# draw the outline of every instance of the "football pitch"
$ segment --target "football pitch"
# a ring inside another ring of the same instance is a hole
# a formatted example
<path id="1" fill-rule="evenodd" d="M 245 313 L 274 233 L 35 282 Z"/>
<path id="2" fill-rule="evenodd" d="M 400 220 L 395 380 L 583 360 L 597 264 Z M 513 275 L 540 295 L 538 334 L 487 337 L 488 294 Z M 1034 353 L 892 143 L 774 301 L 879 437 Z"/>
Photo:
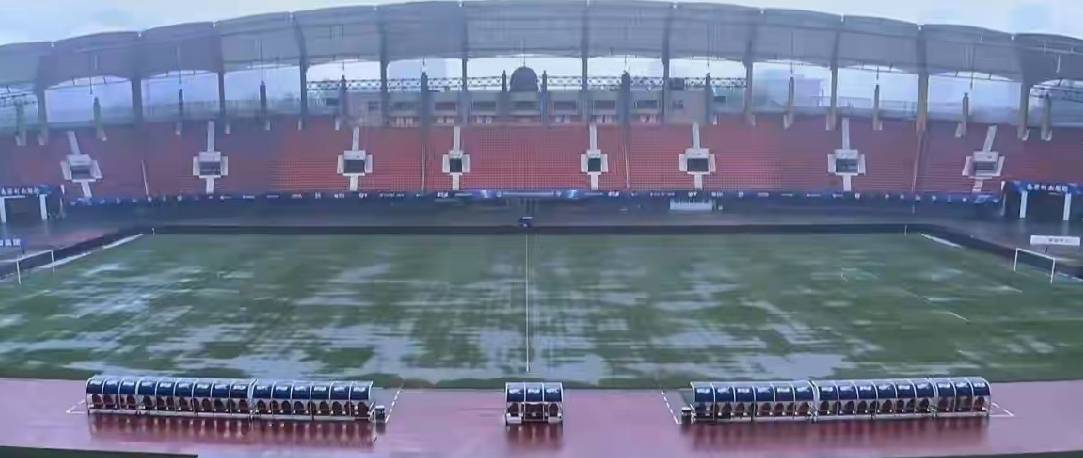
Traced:
<path id="1" fill-rule="evenodd" d="M 1046 272 L 1025 267 L 1014 273 L 1008 260 L 913 235 L 524 235 L 353 235 L 153 235 L 52 268 L 25 274 L 21 287 L 9 278 L 0 283 L 0 377 L 80 378 L 97 373 L 187 376 L 340 379 L 373 379 L 382 386 L 492 387 L 501 380 L 547 379 L 583 386 L 645 388 L 684 386 L 691 379 L 761 379 L 980 375 L 999 381 L 1083 378 L 1083 284 L 1062 278 L 1050 286 Z"/>

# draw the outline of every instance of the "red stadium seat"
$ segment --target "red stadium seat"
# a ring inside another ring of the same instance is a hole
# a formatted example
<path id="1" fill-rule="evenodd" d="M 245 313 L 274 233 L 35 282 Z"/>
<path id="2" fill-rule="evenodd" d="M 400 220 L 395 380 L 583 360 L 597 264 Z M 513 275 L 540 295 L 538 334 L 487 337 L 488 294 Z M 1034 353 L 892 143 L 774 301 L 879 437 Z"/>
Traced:
<path id="1" fill-rule="evenodd" d="M 775 117 L 761 116 L 756 126 L 747 126 L 741 118 L 722 116 L 716 125 L 701 126 L 701 143 L 716 157 L 717 171 L 703 179 L 705 190 L 830 191 L 841 190 L 840 180 L 827 172 L 827 155 L 841 146 L 841 131 L 825 131 L 823 116 L 799 117 L 788 130 Z M 216 181 L 216 192 L 229 193 L 347 191 L 349 180 L 337 173 L 338 156 L 351 147 L 352 129 L 348 124 L 336 132 L 331 117 L 314 117 L 299 131 L 291 121 L 276 122 L 269 132 L 252 121 L 235 121 L 230 135 L 216 134 L 216 148 L 229 159 L 229 175 Z M 955 122 L 930 122 L 919 160 L 918 139 L 913 122 L 885 120 L 883 131 L 873 131 L 869 119 L 851 118 L 851 146 L 866 156 L 868 173 L 854 177 L 854 192 L 909 192 L 915 183 L 919 192 L 972 192 L 974 180 L 961 174 L 968 155 L 982 148 L 987 125 L 971 124 L 965 137 L 955 138 Z M 462 129 L 463 150 L 471 156 L 471 171 L 462 177 L 461 189 L 532 190 L 589 188 L 589 180 L 580 168 L 579 156 L 588 148 L 588 127 L 582 124 L 551 126 L 469 126 Z M 138 127 L 106 127 L 108 141 L 97 140 L 93 128 L 75 130 L 81 150 L 99 162 L 104 178 L 90 186 L 95 197 L 134 197 L 204 193 L 204 182 L 192 175 L 192 158 L 206 147 L 205 122 L 190 122 L 176 135 L 173 123 L 148 123 Z M 691 145 L 690 124 L 672 125 L 631 125 L 626 136 L 622 125 L 603 125 L 598 128 L 599 149 L 608 156 L 609 172 L 600 176 L 599 190 L 691 190 L 693 179 L 678 169 L 678 155 Z M 361 129 L 359 148 L 373 155 L 373 172 L 359 179 L 359 190 L 409 192 L 451 190 L 451 179 L 441 171 L 441 157 L 453 147 L 451 127 L 419 128 L 366 127 Z M 998 192 L 1002 180 L 1019 179 L 1046 182 L 1083 182 L 1083 155 L 1077 153 L 1083 129 L 1055 128 L 1053 141 L 1016 139 L 1014 126 L 1000 125 L 993 149 L 1006 158 L 1002 178 L 984 181 L 984 192 Z M 47 145 L 0 143 L 0 182 L 9 185 L 65 184 L 59 166 L 69 152 L 65 131 L 54 131 Z M 68 196 L 83 197 L 69 182 Z"/>

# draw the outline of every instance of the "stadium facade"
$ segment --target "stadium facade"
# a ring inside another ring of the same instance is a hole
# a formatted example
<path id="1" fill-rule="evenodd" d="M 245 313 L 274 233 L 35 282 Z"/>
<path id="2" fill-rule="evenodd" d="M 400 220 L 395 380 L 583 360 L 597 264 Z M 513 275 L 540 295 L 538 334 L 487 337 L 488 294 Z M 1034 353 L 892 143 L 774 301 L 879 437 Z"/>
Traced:
<path id="1" fill-rule="evenodd" d="M 66 186 L 69 200 L 99 198 L 150 198 L 191 194 L 344 191 L 435 192 L 474 190 L 702 191 L 839 193 L 974 194 L 998 197 L 1007 181 L 1022 189 L 1036 183 L 1064 196 L 1066 219 L 1073 215 L 1069 201 L 1083 175 L 1083 158 L 1076 147 L 1083 133 L 1053 116 L 1052 101 L 1075 96 L 1072 89 L 1045 83 L 1083 78 L 1083 41 L 1063 36 L 1007 33 L 967 26 L 921 25 L 878 18 L 712 4 L 635 1 L 475 1 L 407 3 L 266 14 L 235 19 L 84 36 L 51 43 L 22 43 L 0 46 L 0 85 L 10 89 L 4 99 L 14 140 L 0 147 L 0 182 L 9 185 Z M 929 78 L 944 74 L 975 74 L 1019 84 L 1019 107 L 1008 122 L 972 119 L 967 98 L 956 115 L 930 117 Z M 93 124 L 50 126 L 45 93 L 60 84 L 96 76 L 130 80 L 132 104 L 129 115 L 109 118 L 95 99 Z M 757 98 L 756 64 L 798 61 L 830 70 L 829 94 L 821 107 L 796 104 L 791 77 L 788 100 L 779 105 Z M 879 85 L 867 106 L 842 106 L 839 101 L 839 71 L 852 67 L 917 75 L 917 103 L 912 106 L 881 106 Z M 258 100 L 242 105 L 227 101 L 226 74 L 269 66 L 298 68 L 300 99 L 289 103 L 270 101 L 261 83 Z M 217 109 L 200 110 L 185 102 L 183 90 L 169 107 L 147 105 L 142 94 L 144 80 L 188 71 L 218 75 Z M 510 75 L 468 75 L 470 59 L 535 54 L 580 60 L 582 72 L 575 76 L 539 75 L 525 67 Z M 428 57 L 462 59 L 461 78 L 389 79 L 390 62 Z M 590 75 L 591 58 L 627 54 L 661 61 L 662 77 Z M 670 77 L 671 61 L 691 58 L 717 59 L 743 63 L 744 78 Z M 307 81 L 311 66 L 342 61 L 379 62 L 379 80 Z M 1033 97 L 1044 101 L 1036 114 L 1030 105 Z"/>

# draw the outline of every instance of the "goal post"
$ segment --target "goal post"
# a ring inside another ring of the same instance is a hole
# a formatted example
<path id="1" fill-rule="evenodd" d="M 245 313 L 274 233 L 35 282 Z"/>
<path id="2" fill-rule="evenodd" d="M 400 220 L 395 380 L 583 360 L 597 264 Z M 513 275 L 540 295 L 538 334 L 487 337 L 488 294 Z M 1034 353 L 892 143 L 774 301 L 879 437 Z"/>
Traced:
<path id="1" fill-rule="evenodd" d="M 10 277 L 14 278 L 17 283 L 21 285 L 25 276 L 32 270 L 40 267 L 51 266 L 55 263 L 55 251 L 51 250 L 44 250 L 8 259 L 0 260 L 0 278 Z"/>
<path id="2" fill-rule="evenodd" d="M 1017 271 L 1021 260 L 1023 264 L 1029 265 L 1044 270 L 1048 265 L 1049 273 L 1049 282 L 1053 283 L 1055 278 L 1057 265 L 1057 258 L 1047 254 L 1021 248 L 1015 248 L 1013 259 L 1012 271 Z"/>

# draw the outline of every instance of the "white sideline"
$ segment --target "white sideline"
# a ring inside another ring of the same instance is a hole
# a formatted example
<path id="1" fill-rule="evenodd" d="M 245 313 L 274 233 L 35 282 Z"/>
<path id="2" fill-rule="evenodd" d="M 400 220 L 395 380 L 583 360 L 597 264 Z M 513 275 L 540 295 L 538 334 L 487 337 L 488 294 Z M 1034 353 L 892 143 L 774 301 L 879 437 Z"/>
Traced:
<path id="1" fill-rule="evenodd" d="M 957 244 L 938 237 L 927 234 L 920 234 L 925 238 L 932 241 L 954 248 L 962 248 L 962 246 Z"/>
<path id="2" fill-rule="evenodd" d="M 395 394 L 388 408 L 387 413 L 384 424 L 386 425 L 390 423 L 391 417 L 393 413 L 398 400 L 403 390 L 403 385 L 400 385 Z"/>
<path id="3" fill-rule="evenodd" d="M 54 262 L 43 266 L 40 268 L 54 268 L 59 267 L 83 258 L 96 252 L 111 249 L 131 242 L 143 237 L 143 234 L 137 234 L 116 241 L 98 248 L 63 259 Z"/>
<path id="4" fill-rule="evenodd" d="M 668 398 L 664 390 L 660 390 L 661 397 L 664 402 L 666 407 L 669 412 L 675 423 L 675 424 L 680 425 L 680 421 L 678 417 L 672 408 Z"/>

